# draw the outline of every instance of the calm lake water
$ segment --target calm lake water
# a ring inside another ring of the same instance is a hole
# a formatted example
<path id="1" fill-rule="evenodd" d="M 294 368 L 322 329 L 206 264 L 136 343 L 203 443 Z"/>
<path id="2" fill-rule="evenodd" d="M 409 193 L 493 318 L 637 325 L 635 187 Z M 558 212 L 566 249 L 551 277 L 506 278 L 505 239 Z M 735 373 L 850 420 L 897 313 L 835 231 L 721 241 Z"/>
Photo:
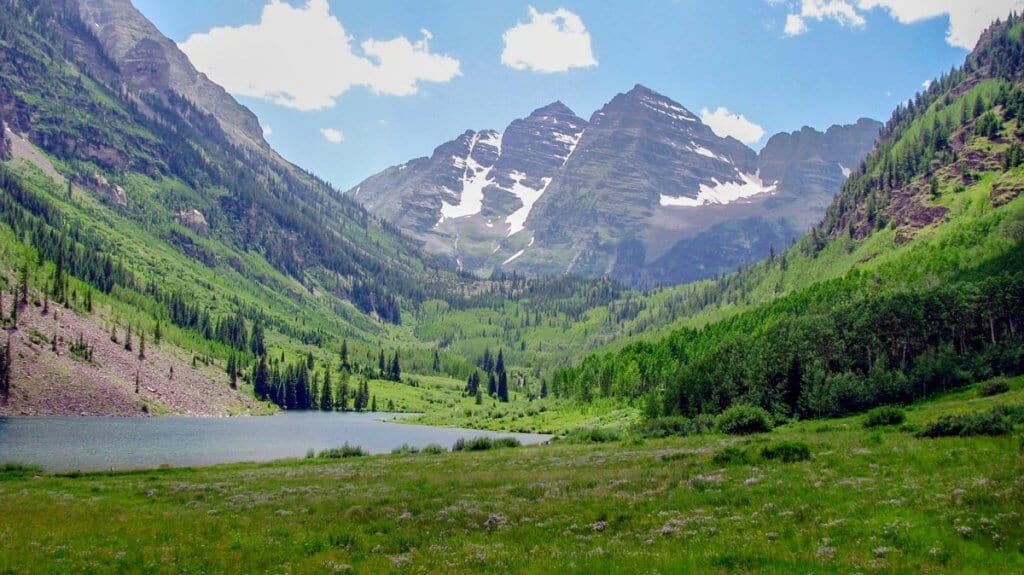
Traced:
<path id="1" fill-rule="evenodd" d="M 415 425 L 380 420 L 393 418 L 394 414 L 291 412 L 273 416 L 221 418 L 159 417 L 151 418 L 58 417 L 48 418 L 0 418 L 0 463 L 15 462 L 37 465 L 49 471 L 95 470 L 152 468 L 163 465 L 194 466 L 303 457 L 309 448 L 318 451 L 347 443 L 359 446 L 371 453 L 386 453 L 405 443 L 420 447 L 434 442 L 448 448 L 460 437 L 515 437 L 525 444 L 541 443 L 551 438 L 547 435 L 494 432 Z"/>

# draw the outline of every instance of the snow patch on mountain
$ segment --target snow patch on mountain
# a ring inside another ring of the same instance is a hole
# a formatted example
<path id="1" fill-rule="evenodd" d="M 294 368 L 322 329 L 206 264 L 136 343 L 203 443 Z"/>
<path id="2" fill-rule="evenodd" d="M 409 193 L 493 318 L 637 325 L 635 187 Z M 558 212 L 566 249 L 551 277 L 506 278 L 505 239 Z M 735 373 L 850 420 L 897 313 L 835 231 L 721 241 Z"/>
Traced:
<path id="1" fill-rule="evenodd" d="M 490 178 L 493 166 L 484 168 L 473 156 L 473 149 L 481 142 L 500 148 L 501 142 L 500 134 L 496 137 L 492 132 L 484 135 L 488 139 L 482 140 L 480 134 L 474 136 L 466 158 L 453 157 L 453 163 L 458 167 L 464 167 L 464 172 L 461 191 L 458 204 L 452 204 L 442 200 L 441 215 L 438 225 L 447 220 L 471 216 L 481 212 L 484 196 L 484 189 L 491 183 Z"/>
<path id="2" fill-rule="evenodd" d="M 523 205 L 505 218 L 507 227 L 506 236 L 511 236 L 525 229 L 525 223 L 533 206 L 544 193 L 553 179 L 549 176 L 541 179 L 542 185 L 538 190 L 522 184 L 522 180 L 526 175 L 520 172 L 511 172 L 510 176 L 514 182 L 512 188 L 508 191 L 517 197 Z"/>
<path id="3" fill-rule="evenodd" d="M 773 193 L 776 189 L 776 184 L 767 185 L 763 182 L 758 174 L 753 175 L 740 173 L 742 182 L 720 182 L 716 179 L 712 179 L 713 185 L 700 184 L 700 190 L 696 198 L 681 196 L 660 195 L 659 202 L 661 206 L 682 207 L 698 207 L 706 205 L 723 205 L 765 193 Z"/>

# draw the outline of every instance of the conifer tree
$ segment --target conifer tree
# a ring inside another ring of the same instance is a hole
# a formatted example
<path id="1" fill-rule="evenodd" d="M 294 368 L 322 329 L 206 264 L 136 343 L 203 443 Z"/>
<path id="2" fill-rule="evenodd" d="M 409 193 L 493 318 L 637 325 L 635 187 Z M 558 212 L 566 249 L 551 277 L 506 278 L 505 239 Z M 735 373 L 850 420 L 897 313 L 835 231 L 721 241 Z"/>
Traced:
<path id="1" fill-rule="evenodd" d="M 163 337 L 162 324 L 160 319 L 157 319 L 155 326 L 154 333 L 154 341 L 156 345 L 159 345 Z"/>
<path id="2" fill-rule="evenodd" d="M 345 371 L 351 371 L 351 366 L 349 358 L 349 352 L 348 348 L 347 339 L 343 340 L 340 353 L 341 369 Z"/>
<path id="3" fill-rule="evenodd" d="M 373 412 L 377 412 L 377 402 L 376 397 L 374 394 L 372 397 L 372 401 L 370 411 Z"/>
<path id="4" fill-rule="evenodd" d="M 264 329 L 261 321 L 256 321 L 253 326 L 250 341 L 250 351 L 257 357 L 262 356 L 266 354 L 265 344 Z"/>
<path id="5" fill-rule="evenodd" d="M 325 371 L 320 390 L 319 409 L 323 411 L 329 411 L 333 409 L 332 384 L 330 374 L 330 370 L 328 367 Z"/>
<path id="6" fill-rule="evenodd" d="M 440 359 L 439 355 L 439 351 L 435 348 L 433 352 L 432 371 L 436 374 L 440 373 L 441 369 Z"/>
<path id="7" fill-rule="evenodd" d="M 139 346 L 138 359 L 141 361 L 145 359 L 145 332 L 140 330 L 140 339 Z"/>
<path id="8" fill-rule="evenodd" d="M 396 382 L 401 382 L 401 369 L 399 359 L 399 355 L 396 350 L 392 359 L 389 371 L 390 380 Z"/>
<path id="9" fill-rule="evenodd" d="M 125 351 L 132 351 L 132 333 L 131 324 L 129 323 L 126 328 L 126 335 L 124 347 Z"/>
<path id="10" fill-rule="evenodd" d="M 386 377 L 387 365 L 383 349 L 381 349 L 379 354 L 378 363 L 378 368 L 379 376 L 382 380 Z"/>

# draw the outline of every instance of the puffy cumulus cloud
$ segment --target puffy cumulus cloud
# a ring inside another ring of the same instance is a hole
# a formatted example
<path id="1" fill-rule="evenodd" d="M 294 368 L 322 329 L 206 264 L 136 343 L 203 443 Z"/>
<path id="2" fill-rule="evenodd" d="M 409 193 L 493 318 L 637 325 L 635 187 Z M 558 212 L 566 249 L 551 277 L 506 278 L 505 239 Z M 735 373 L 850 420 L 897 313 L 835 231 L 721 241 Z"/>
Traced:
<path id="1" fill-rule="evenodd" d="M 731 136 L 746 144 L 752 144 L 760 140 L 764 135 L 764 128 L 750 121 L 741 114 L 734 114 L 724 107 L 719 107 L 713 111 L 709 111 L 706 107 L 701 110 L 701 121 L 710 127 L 714 133 L 721 137 Z"/>
<path id="2" fill-rule="evenodd" d="M 946 39 L 950 45 L 963 48 L 968 50 L 973 49 L 983 31 L 997 18 L 1004 18 L 1012 11 L 1024 11 L 1024 0 L 951 0 L 947 1 L 925 0 L 859 0 L 859 7 L 864 10 L 883 8 L 898 22 L 908 24 L 942 16 L 948 16 L 949 22 Z"/>
<path id="3" fill-rule="evenodd" d="M 271 101 L 283 106 L 303 111 L 318 110 L 333 107 L 338 97 L 354 86 L 365 86 L 376 93 L 403 96 L 416 93 L 421 82 L 446 82 L 460 74 L 460 62 L 452 57 L 431 52 L 429 44 L 432 36 L 424 29 L 420 40 L 412 41 L 402 36 L 384 41 L 368 39 L 359 44 L 362 54 L 353 49 L 353 40 L 340 21 L 331 14 L 327 0 L 308 0 L 304 6 L 292 6 L 280 0 L 271 0 L 263 9 L 259 23 L 234 27 L 221 27 L 193 35 L 180 45 L 196 67 L 232 93 Z"/>
<path id="4" fill-rule="evenodd" d="M 784 29 L 786 35 L 793 36 L 801 34 L 807 30 L 806 20 L 810 19 L 821 21 L 827 19 L 834 20 L 844 25 L 854 27 L 860 27 L 865 24 L 865 20 L 857 11 L 854 6 L 844 0 L 802 0 L 800 12 L 788 15 Z"/>
<path id="5" fill-rule="evenodd" d="M 320 132 L 325 139 L 329 142 L 333 144 L 338 144 L 344 141 L 344 136 L 342 132 L 336 129 L 332 128 L 321 128 Z"/>
<path id="6" fill-rule="evenodd" d="M 593 55 L 591 37 L 580 16 L 562 7 L 550 13 L 541 13 L 531 6 L 529 10 L 529 22 L 519 23 L 504 32 L 503 36 L 505 45 L 501 58 L 502 63 L 516 70 L 529 70 L 548 73 L 563 72 L 573 68 L 583 68 L 597 66 L 598 62 Z"/>
<path id="7" fill-rule="evenodd" d="M 806 20 L 811 19 L 819 21 L 830 19 L 847 26 L 860 27 L 865 25 L 865 13 L 877 9 L 885 11 L 894 19 L 903 24 L 910 24 L 938 17 L 948 17 L 949 23 L 946 39 L 950 45 L 971 50 L 984 30 L 996 19 L 1004 17 L 1012 11 L 1024 11 L 1024 0 L 801 0 L 798 12 L 787 15 L 784 31 L 787 36 L 795 36 L 808 31 Z M 779 0 L 767 0 L 772 4 L 779 4 Z"/>

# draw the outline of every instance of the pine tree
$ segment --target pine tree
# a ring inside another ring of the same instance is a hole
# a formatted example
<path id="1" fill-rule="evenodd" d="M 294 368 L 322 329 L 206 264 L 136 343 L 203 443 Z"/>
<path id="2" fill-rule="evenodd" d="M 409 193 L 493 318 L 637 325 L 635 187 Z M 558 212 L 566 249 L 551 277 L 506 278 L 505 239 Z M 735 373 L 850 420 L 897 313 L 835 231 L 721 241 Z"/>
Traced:
<path id="1" fill-rule="evenodd" d="M 260 355 L 253 372 L 253 377 L 254 393 L 257 398 L 261 400 L 266 400 L 269 394 L 268 383 L 268 373 L 265 355 Z M 195 366 L 195 358 L 193 355 L 193 366 Z"/>
<path id="2" fill-rule="evenodd" d="M 343 412 L 348 410 L 349 389 L 347 381 L 347 377 L 343 374 L 342 378 L 336 398 L 335 409 Z"/>
<path id="3" fill-rule="evenodd" d="M 330 374 L 330 369 L 326 369 L 324 375 L 320 391 L 319 408 L 323 411 L 329 411 L 333 409 L 332 384 Z"/>
<path id="4" fill-rule="evenodd" d="M 548 395 L 548 389 L 546 380 L 542 380 L 541 384 L 540 395 L 541 398 L 546 398 Z"/>
<path id="5" fill-rule="evenodd" d="M 498 389 L 497 391 L 499 400 L 503 402 L 509 402 L 508 377 L 506 370 L 498 373 Z"/>
<path id="6" fill-rule="evenodd" d="M 124 347 L 125 351 L 132 351 L 132 330 L 130 322 L 126 328 L 126 335 Z"/>
<path id="7" fill-rule="evenodd" d="M 440 359 L 438 350 L 434 348 L 433 355 L 432 369 L 435 374 L 440 373 L 441 369 Z"/>
<path id="8" fill-rule="evenodd" d="M 373 412 L 377 412 L 377 402 L 376 397 L 374 394 L 372 397 L 372 401 L 370 411 Z"/>
<path id="9" fill-rule="evenodd" d="M 162 324 L 160 318 L 156 322 L 154 332 L 154 341 L 156 345 L 159 345 L 161 341 L 163 336 L 162 329 Z"/>
<path id="10" fill-rule="evenodd" d="M 19 287 L 21 292 L 20 299 L 21 304 L 28 304 L 29 280 L 29 268 L 27 263 L 23 265 L 21 270 L 20 283 Z"/>
<path id="11" fill-rule="evenodd" d="M 378 363 L 378 367 L 379 377 L 383 380 L 386 376 L 387 366 L 385 357 L 383 349 L 381 349 L 379 354 Z"/>
<path id="12" fill-rule="evenodd" d="M 237 389 L 238 372 L 237 359 L 235 352 L 228 356 L 226 371 L 230 379 L 230 385 L 232 389 Z"/>
<path id="13" fill-rule="evenodd" d="M 345 371 L 351 371 L 351 366 L 349 358 L 349 352 L 348 348 L 347 339 L 343 340 L 340 353 L 341 369 Z"/>
<path id="14" fill-rule="evenodd" d="M 487 373 L 488 379 L 487 390 L 487 394 L 492 397 L 496 395 L 497 391 L 497 384 L 495 376 L 493 371 Z"/>
<path id="15" fill-rule="evenodd" d="M 138 359 L 141 361 L 145 359 L 145 332 L 140 330 L 140 339 L 139 346 Z"/>
<path id="16" fill-rule="evenodd" d="M 391 362 L 389 372 L 390 380 L 396 382 L 401 382 L 401 369 L 399 359 L 399 355 L 397 351 L 396 351 Z"/>
<path id="17" fill-rule="evenodd" d="M 264 329 L 261 321 L 256 321 L 253 326 L 250 341 L 250 350 L 256 357 L 266 355 Z"/>

